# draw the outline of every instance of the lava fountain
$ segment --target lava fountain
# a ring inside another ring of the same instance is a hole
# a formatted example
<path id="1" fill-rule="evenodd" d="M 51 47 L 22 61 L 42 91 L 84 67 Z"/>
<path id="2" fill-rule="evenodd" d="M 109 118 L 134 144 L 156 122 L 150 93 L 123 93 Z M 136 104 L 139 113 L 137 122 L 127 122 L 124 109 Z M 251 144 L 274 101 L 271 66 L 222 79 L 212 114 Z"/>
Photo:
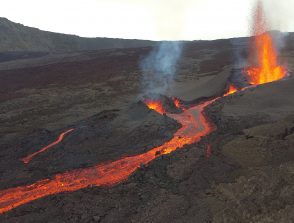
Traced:
<path id="1" fill-rule="evenodd" d="M 250 53 L 253 55 L 254 53 L 257 61 L 257 67 L 253 66 L 246 69 L 247 74 L 249 79 L 249 83 L 255 85 L 262 84 L 279 80 L 286 76 L 286 69 L 278 64 L 277 53 L 271 36 L 269 32 L 267 31 L 268 29 L 263 9 L 261 2 L 258 2 L 256 9 L 255 18 L 253 29 L 254 39 L 254 43 L 252 49 L 255 51 Z"/>
<path id="2" fill-rule="evenodd" d="M 161 114 L 165 114 L 166 112 L 163 106 L 163 105 L 160 100 L 152 99 L 147 99 L 145 100 L 144 101 L 144 102 L 148 108 L 154 110 L 159 113 Z"/>

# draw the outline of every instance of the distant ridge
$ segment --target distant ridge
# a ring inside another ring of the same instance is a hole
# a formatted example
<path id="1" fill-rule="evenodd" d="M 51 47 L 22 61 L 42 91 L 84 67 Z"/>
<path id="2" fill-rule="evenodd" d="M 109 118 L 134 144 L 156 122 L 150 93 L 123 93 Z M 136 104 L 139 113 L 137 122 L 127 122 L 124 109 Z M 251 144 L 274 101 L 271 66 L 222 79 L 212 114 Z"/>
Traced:
<path id="1" fill-rule="evenodd" d="M 18 23 L 15 23 L 5 18 L 0 18 L 0 52 L 15 51 L 25 51 L 48 52 L 68 52 L 73 51 L 96 50 L 100 49 L 123 48 L 135 48 L 140 47 L 153 46 L 155 42 L 146 40 L 131 40 L 123 39 L 101 38 L 85 38 L 73 35 L 62 34 L 39 30 L 40 29 L 28 27 Z"/>

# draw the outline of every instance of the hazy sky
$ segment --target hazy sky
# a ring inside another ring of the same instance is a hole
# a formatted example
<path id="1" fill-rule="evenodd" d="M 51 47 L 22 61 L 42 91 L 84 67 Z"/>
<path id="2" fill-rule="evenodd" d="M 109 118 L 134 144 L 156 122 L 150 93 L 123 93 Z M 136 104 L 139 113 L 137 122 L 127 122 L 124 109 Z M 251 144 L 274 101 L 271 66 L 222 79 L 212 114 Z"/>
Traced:
<path id="1" fill-rule="evenodd" d="M 180 39 L 212 39 L 244 36 L 249 34 L 253 7 L 256 0 L 1 0 L 0 11 L 0 16 L 25 25 L 39 28 L 45 30 L 70 34 L 74 34 L 86 37 L 103 37 L 126 38 L 149 39 L 156 40 L 167 39 L 171 40 Z M 275 29 L 294 31 L 294 0 L 264 0 L 268 14 L 269 14 Z"/>

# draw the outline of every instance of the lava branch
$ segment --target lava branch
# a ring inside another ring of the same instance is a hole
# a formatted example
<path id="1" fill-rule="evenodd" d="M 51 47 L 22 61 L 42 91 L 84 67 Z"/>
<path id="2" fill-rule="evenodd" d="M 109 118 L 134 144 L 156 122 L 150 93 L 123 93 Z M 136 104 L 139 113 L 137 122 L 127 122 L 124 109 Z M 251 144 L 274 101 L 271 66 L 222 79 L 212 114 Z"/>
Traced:
<path id="1" fill-rule="evenodd" d="M 123 158 L 113 162 L 103 164 L 103 163 L 89 168 L 72 170 L 64 173 L 58 174 L 51 178 L 38 181 L 32 184 L 8 189 L 0 191 L 0 213 L 4 213 L 19 206 L 46 196 L 64 192 L 69 192 L 92 186 L 112 186 L 125 180 L 142 165 L 146 165 L 160 155 L 168 154 L 189 144 L 195 143 L 200 141 L 202 137 L 207 135 L 216 129 L 215 125 L 208 120 L 204 114 L 204 110 L 209 104 L 213 103 L 216 99 L 213 99 L 186 110 L 180 114 L 167 114 L 169 117 L 174 119 L 179 122 L 182 126 L 174 135 L 172 139 L 160 146 L 156 147 L 145 153 L 133 156 Z"/>
<path id="2" fill-rule="evenodd" d="M 67 134 L 68 134 L 73 131 L 74 131 L 74 129 L 70 129 L 60 134 L 57 140 L 46 146 L 42 148 L 36 152 L 29 155 L 21 159 L 25 165 L 26 164 L 27 164 L 37 155 L 44 152 L 45 151 L 55 146 L 61 142 Z"/>

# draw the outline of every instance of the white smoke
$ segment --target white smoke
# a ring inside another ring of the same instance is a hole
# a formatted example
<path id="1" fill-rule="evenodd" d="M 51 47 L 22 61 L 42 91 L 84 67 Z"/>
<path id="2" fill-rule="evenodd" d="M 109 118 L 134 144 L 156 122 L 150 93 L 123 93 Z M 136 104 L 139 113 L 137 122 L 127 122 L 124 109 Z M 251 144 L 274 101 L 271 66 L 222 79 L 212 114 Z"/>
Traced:
<path id="1" fill-rule="evenodd" d="M 168 89 L 171 85 L 175 77 L 179 60 L 182 54 L 183 43 L 178 41 L 174 41 L 172 42 L 162 42 L 151 51 L 141 62 L 140 66 L 143 72 L 142 86 L 143 94 L 151 94 L 155 93 L 160 94 L 164 94 Z"/>

